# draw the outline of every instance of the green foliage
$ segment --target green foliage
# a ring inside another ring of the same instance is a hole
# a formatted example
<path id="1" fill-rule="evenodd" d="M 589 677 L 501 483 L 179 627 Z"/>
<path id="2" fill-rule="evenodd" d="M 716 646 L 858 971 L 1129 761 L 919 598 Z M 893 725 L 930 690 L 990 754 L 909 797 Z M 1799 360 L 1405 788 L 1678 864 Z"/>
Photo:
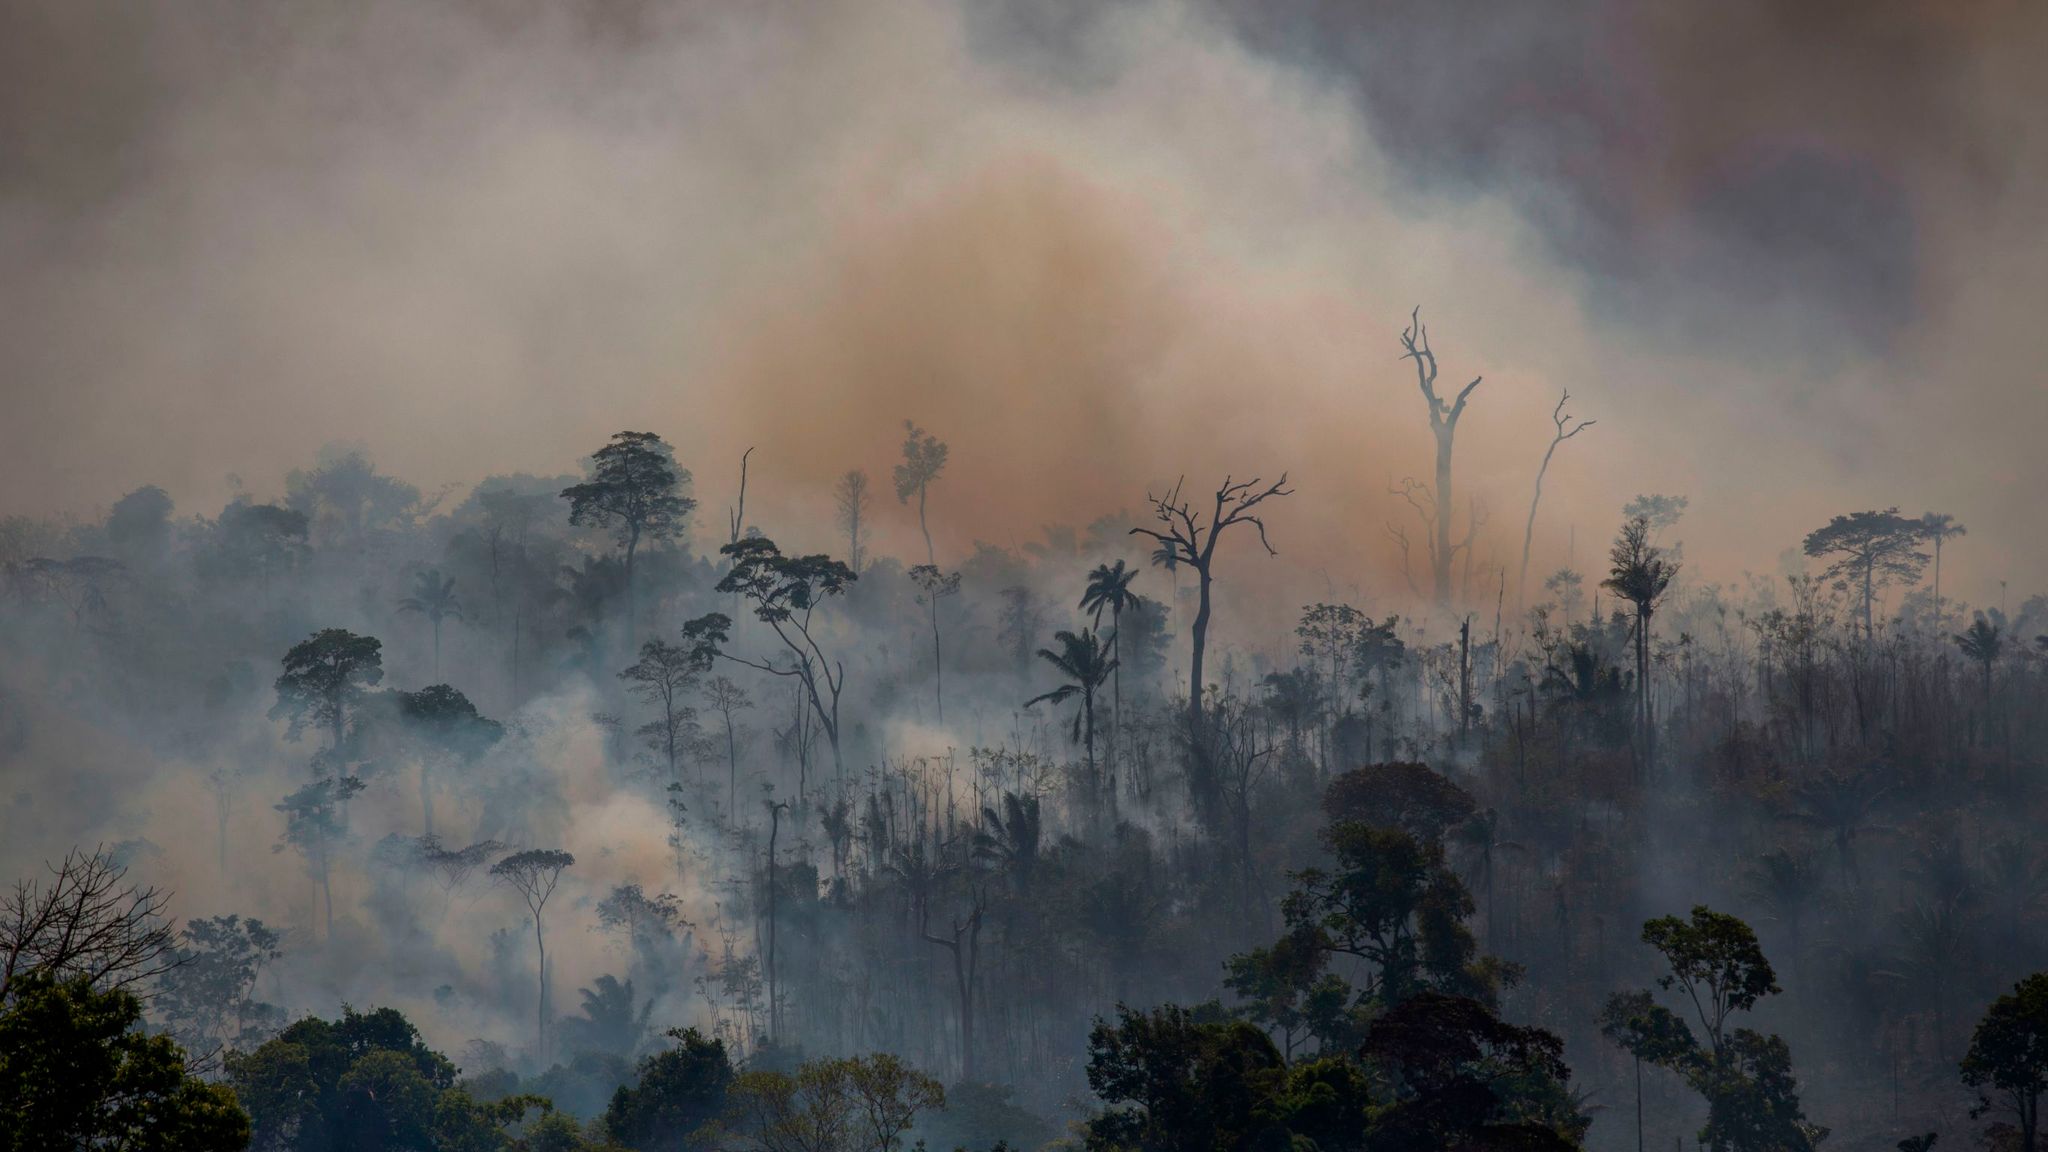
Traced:
<path id="1" fill-rule="evenodd" d="M 1697 904 L 1686 921 L 1671 915 L 1645 922 L 1641 940 L 1661 953 L 1669 970 L 1657 979 L 1660 988 L 1680 990 L 1692 1003 L 1713 1047 L 1719 1050 L 1726 1018 L 1734 1011 L 1750 1011 L 1761 997 L 1781 992 L 1773 970 L 1764 955 L 1753 930 L 1741 919 Z"/>
<path id="2" fill-rule="evenodd" d="M 2000 996 L 1991 1004 L 1976 1027 L 1961 1068 L 1963 1082 L 1978 1092 L 1978 1102 L 1971 1113 L 1974 1118 L 1996 1109 L 2010 1113 L 2019 1123 L 2025 1147 L 2033 1147 L 2039 1131 L 2039 1098 L 2048 1088 L 2048 973 L 2035 973 L 2018 982 L 2010 992 Z"/>
<path id="3" fill-rule="evenodd" d="M 426 1047 L 414 1026 L 393 1008 L 362 1013 L 346 1007 L 340 1020 L 302 1019 L 252 1052 L 228 1057 L 229 1080 L 252 1117 L 258 1148 L 288 1147 L 295 1152 L 369 1152 L 428 1149 L 456 1152 L 502 1152 L 514 1146 L 506 1130 L 531 1110 L 551 1107 L 541 1097 L 513 1096 L 485 1104 L 455 1085 L 456 1068 L 443 1056 Z"/>
<path id="4" fill-rule="evenodd" d="M 676 1045 L 641 1060 L 635 1085 L 617 1088 L 601 1122 L 605 1133 L 613 1140 L 638 1152 L 683 1152 L 709 1146 L 713 1132 L 706 1127 L 722 1117 L 735 1074 L 722 1040 L 708 1038 L 694 1028 L 669 1032 Z"/>
<path id="5" fill-rule="evenodd" d="M 1213 1004 L 1191 1009 L 1170 1004 L 1146 1013 L 1119 1006 L 1116 1025 L 1098 1020 L 1089 1037 L 1089 1087 L 1111 1107 L 1086 1123 L 1088 1149 L 1151 1152 L 1288 1147 L 1284 1123 L 1273 1105 L 1285 1073 L 1281 1055 L 1264 1032 L 1246 1022 L 1230 1020 Z"/>
<path id="6" fill-rule="evenodd" d="M 792 1072 L 761 1070 L 744 1072 L 733 1080 L 727 1122 L 730 1133 L 741 1141 L 740 1147 L 765 1152 L 896 1152 L 921 1113 L 944 1107 L 946 1095 L 938 1082 L 887 1053 L 860 1057 L 804 1062 Z"/>
<path id="7" fill-rule="evenodd" d="M 62 1152 L 86 1148 L 139 1152 L 232 1152 L 248 1146 L 251 1123 L 228 1088 L 204 1082 L 187 1072 L 183 1053 L 169 1037 L 140 1032 L 141 1005 L 133 995 L 121 990 L 96 990 L 87 978 L 58 982 L 39 972 L 16 981 L 0 1014 L 0 1152 Z"/>

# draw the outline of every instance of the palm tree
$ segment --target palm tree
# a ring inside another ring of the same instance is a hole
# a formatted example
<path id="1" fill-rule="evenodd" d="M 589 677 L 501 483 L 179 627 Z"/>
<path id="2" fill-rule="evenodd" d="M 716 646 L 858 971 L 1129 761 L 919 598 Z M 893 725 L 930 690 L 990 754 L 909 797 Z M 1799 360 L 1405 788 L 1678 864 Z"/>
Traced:
<path id="1" fill-rule="evenodd" d="M 428 568 L 415 575 L 413 595 L 400 600 L 399 611 L 424 615 L 431 624 L 434 650 L 433 663 L 435 681 L 440 680 L 441 629 L 443 620 L 451 617 L 458 620 L 464 619 L 461 608 L 454 592 L 455 581 L 454 577 L 445 577 L 435 568 Z"/>
<path id="2" fill-rule="evenodd" d="M 1950 514 L 1929 512 L 1924 514 L 1920 519 L 1924 535 L 1933 544 L 1934 558 L 1933 590 L 1937 622 L 1942 619 L 1941 574 L 1942 550 L 1947 540 L 1967 535 L 1967 528 Z"/>
<path id="3" fill-rule="evenodd" d="M 1793 796 L 1797 805 L 1789 815 L 1790 819 L 1831 833 L 1843 875 L 1860 885 L 1860 872 L 1854 856 L 1854 840 L 1868 821 L 1875 803 L 1889 789 L 1878 782 L 1874 771 L 1841 771 L 1825 770 L 1795 786 Z"/>
<path id="4" fill-rule="evenodd" d="M 1137 607 L 1143 599 L 1129 589 L 1140 570 L 1128 567 L 1123 559 L 1117 559 L 1113 565 L 1100 565 L 1089 573 L 1087 586 L 1079 605 L 1080 610 L 1091 613 L 1091 621 L 1099 632 L 1101 615 L 1107 610 L 1113 619 L 1110 637 L 1112 658 L 1120 661 L 1120 619 L 1122 611 Z M 1113 677 L 1113 738 L 1121 734 L 1120 695 L 1120 669 Z"/>
<path id="5" fill-rule="evenodd" d="M 1628 519 L 1610 551 L 1610 575 L 1601 585 L 1630 603 L 1635 609 L 1635 640 L 1637 671 L 1637 719 L 1646 763 L 1654 763 L 1654 729 L 1649 696 L 1649 633 L 1652 615 L 1678 573 L 1679 565 L 1651 543 L 1648 516 L 1638 515 Z"/>
<path id="6" fill-rule="evenodd" d="M 1991 698 L 1993 669 L 1996 661 L 2002 655 L 2005 643 L 2001 628 L 1980 612 L 1975 617 L 1969 628 L 1952 638 L 1963 654 L 1980 664 L 1982 671 L 1984 700 L 1988 710 Z"/>
<path id="7" fill-rule="evenodd" d="M 984 829 L 975 834 L 972 845 L 976 856 L 994 861 L 1007 870 L 1019 893 L 1028 893 L 1040 853 L 1043 829 L 1039 797 L 1005 791 L 1002 796 L 1000 813 L 995 807 L 983 807 Z"/>
<path id="8" fill-rule="evenodd" d="M 1078 695 L 1082 700 L 1082 707 L 1075 717 L 1070 739 L 1085 743 L 1088 775 L 1092 786 L 1096 779 L 1094 703 L 1097 691 L 1110 677 L 1119 663 L 1109 656 L 1101 638 L 1085 627 L 1078 635 L 1064 630 L 1057 632 L 1054 638 L 1060 650 L 1039 649 L 1037 654 L 1070 679 L 1051 691 L 1026 701 L 1026 709 L 1044 701 L 1059 705 Z"/>

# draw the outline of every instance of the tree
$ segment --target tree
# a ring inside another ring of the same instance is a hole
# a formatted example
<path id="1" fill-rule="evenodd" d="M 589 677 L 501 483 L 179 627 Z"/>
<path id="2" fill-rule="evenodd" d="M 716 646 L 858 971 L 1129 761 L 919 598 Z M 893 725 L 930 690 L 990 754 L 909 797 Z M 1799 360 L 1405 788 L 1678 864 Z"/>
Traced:
<path id="1" fill-rule="evenodd" d="M 1275 483 L 1262 487 L 1259 478 L 1239 483 L 1226 476 L 1215 492 L 1213 506 L 1208 512 L 1197 511 L 1181 496 L 1181 482 L 1163 496 L 1147 496 L 1160 529 L 1133 527 L 1129 533 L 1149 537 L 1162 546 L 1154 561 L 1171 565 L 1185 563 L 1194 569 L 1198 577 L 1198 609 L 1191 627 L 1190 685 L 1187 706 L 1190 732 L 1200 746 L 1203 730 L 1204 659 L 1212 606 L 1213 567 L 1217 543 L 1227 529 L 1241 523 L 1252 524 L 1269 556 L 1277 554 L 1268 541 L 1264 521 L 1256 509 L 1268 499 L 1292 495 L 1284 472 Z"/>
<path id="2" fill-rule="evenodd" d="M 1598 422 L 1593 420 L 1582 420 L 1566 430 L 1572 419 L 1563 409 L 1570 396 L 1567 388 L 1563 393 L 1553 412 L 1554 433 L 1544 455 L 1535 479 L 1530 510 L 1526 524 L 1517 584 L 1517 599 L 1518 607 L 1524 603 L 1524 592 L 1533 536 L 1533 529 L 1547 471 L 1557 447 Z"/>
<path id="3" fill-rule="evenodd" d="M 658 710 L 656 718 L 640 728 L 639 733 L 663 759 L 669 782 L 678 781 L 678 760 L 688 745 L 690 732 L 695 726 L 695 712 L 685 702 L 685 695 L 694 685 L 703 667 L 688 648 L 656 638 L 641 645 L 639 661 L 618 673 L 634 696 Z"/>
<path id="4" fill-rule="evenodd" d="M 545 905 L 557 886 L 561 873 L 576 861 L 569 852 L 551 849 L 527 849 L 506 857 L 491 867 L 490 876 L 513 889 L 521 896 L 533 918 L 538 955 L 537 972 L 538 989 L 537 1006 L 537 1054 L 544 1059 L 548 1000 L 548 988 L 543 917 Z"/>
<path id="5" fill-rule="evenodd" d="M 907 503 L 912 494 L 917 496 L 919 525 L 927 546 L 927 565 L 937 566 L 926 518 L 927 498 L 930 484 L 938 478 L 948 460 L 948 446 L 906 419 L 906 437 L 902 450 L 903 460 L 895 466 L 893 474 L 895 490 L 900 503 Z"/>
<path id="6" fill-rule="evenodd" d="M 834 494 L 839 526 L 848 536 L 848 568 L 857 573 L 862 569 L 870 530 L 867 524 L 868 514 L 872 506 L 869 477 L 863 470 L 853 469 L 845 473 L 835 484 Z"/>
<path id="7" fill-rule="evenodd" d="M 2011 991 L 1993 1001 L 1976 1027 L 1961 1069 L 1963 1082 L 1979 1094 L 1970 1116 L 1976 1118 L 1996 1109 L 2009 1113 L 2018 1122 L 2021 1152 L 2036 1152 L 2040 1128 L 2039 1098 L 2048 1088 L 2048 973 L 2035 973 L 2018 982 Z"/>
<path id="8" fill-rule="evenodd" d="M 935 704 L 937 720 L 943 724 L 943 668 L 938 608 L 940 600 L 957 595 L 961 586 L 961 573 L 945 573 L 932 564 L 914 566 L 909 573 L 909 577 L 919 590 L 917 602 L 927 607 L 933 640 L 935 683 Z"/>
<path id="9" fill-rule="evenodd" d="M 289 847 L 299 852 L 305 861 L 324 908 L 327 934 L 332 935 L 333 913 L 331 882 L 331 858 L 334 845 L 347 839 L 346 804 L 366 787 L 360 778 L 353 776 L 325 776 L 293 792 L 273 807 L 286 816 L 286 829 L 273 851 L 281 852 Z"/>
<path id="10" fill-rule="evenodd" d="M 712 679 L 706 689 L 706 700 L 721 717 L 728 754 L 729 784 L 729 810 L 737 816 L 737 714 L 754 706 L 744 688 L 727 677 L 719 676 Z"/>
<path id="11" fill-rule="evenodd" d="M 437 681 L 440 676 L 440 663 L 442 624 L 447 618 L 464 619 L 459 601 L 454 592 L 455 580 L 452 576 L 443 576 L 438 569 L 428 568 L 416 574 L 412 594 L 399 602 L 399 612 L 423 615 L 430 622 L 433 642 L 433 675 Z"/>
<path id="12" fill-rule="evenodd" d="M 768 1070 L 742 1072 L 732 1084 L 728 1126 L 747 1143 L 740 1146 L 760 1152 L 895 1152 L 920 1113 L 944 1107 L 945 1093 L 937 1081 L 906 1066 L 892 1054 L 805 1062 L 792 1073 Z"/>
<path id="13" fill-rule="evenodd" d="M 1564 1090 L 1571 1074 L 1563 1059 L 1563 1040 L 1540 1028 L 1518 1026 L 1499 1019 L 1490 1005 L 1475 999 L 1425 991 L 1395 1006 L 1371 1024 L 1360 1054 L 1369 1065 L 1393 1082 L 1393 1103 L 1372 1117 L 1371 1149 L 1405 1150 L 1510 1148 L 1564 1152 L 1575 1149 L 1589 1122 L 1572 1105 Z"/>
<path id="14" fill-rule="evenodd" d="M 503 737 L 503 725 L 482 716 L 465 694 L 447 684 L 436 684 L 415 692 L 398 692 L 399 711 L 419 760 L 424 836 L 434 836 L 434 774 L 439 768 L 477 759 Z"/>
<path id="15" fill-rule="evenodd" d="M 1943 550 L 1947 541 L 1967 535 L 1967 527 L 1950 514 L 1929 512 L 1919 517 L 1923 535 L 1933 546 L 1933 591 L 1937 621 L 1941 620 L 1943 612 L 1943 602 L 1940 589 Z"/>
<path id="16" fill-rule="evenodd" d="M 1029 708 L 1042 702 L 1060 705 L 1078 696 L 1083 704 L 1073 720 L 1070 739 L 1084 743 L 1090 788 L 1100 786 L 1094 752 L 1095 734 L 1095 699 L 1100 687 L 1109 680 L 1117 666 L 1100 638 L 1086 627 L 1078 634 L 1063 630 L 1056 633 L 1054 639 L 1057 649 L 1040 649 L 1037 655 L 1068 679 L 1052 690 L 1026 701 L 1024 707 Z"/>
<path id="17" fill-rule="evenodd" d="M 561 497 L 570 503 L 570 522 L 575 525 L 595 525 L 610 529 L 622 550 L 629 639 L 633 635 L 635 616 L 634 562 L 640 543 L 674 539 L 687 531 L 688 517 L 697 505 L 695 499 L 683 493 L 691 481 L 689 470 L 676 467 L 671 448 L 655 433 L 624 431 L 612 435 L 610 443 L 590 455 L 587 480 L 562 490 Z"/>
<path id="18" fill-rule="evenodd" d="M 1637 670 L 1637 729 L 1646 762 L 1654 763 L 1655 728 L 1649 693 L 1650 653 L 1649 639 L 1652 617 L 1678 572 L 1679 565 L 1665 556 L 1662 550 L 1650 542 L 1650 523 L 1646 514 L 1629 518 L 1610 551 L 1610 574 L 1601 584 L 1634 608 L 1634 642 Z"/>
<path id="19" fill-rule="evenodd" d="M 426 1046 L 415 1027 L 401 1013 L 388 1007 L 361 1013 L 345 1006 L 340 1020 L 300 1019 L 251 1053 L 230 1055 L 226 1061 L 229 1083 L 252 1118 L 257 1148 L 289 1147 L 296 1152 L 412 1152 L 417 1149 L 504 1149 L 510 1144 L 503 1130 L 536 1108 L 547 1111 L 549 1102 L 530 1095 L 512 1095 L 485 1105 L 456 1084 L 457 1068 L 442 1055 Z"/>
<path id="20" fill-rule="evenodd" d="M 1981 666 L 1984 702 L 1988 709 L 1991 699 L 1994 667 L 2005 647 L 2001 628 L 1979 611 L 1968 629 L 1952 638 L 1963 655 Z"/>
<path id="21" fill-rule="evenodd" d="M 296 740 L 309 724 L 327 728 L 330 734 L 329 756 L 333 770 L 341 767 L 348 719 L 367 688 L 383 681 L 381 641 L 337 628 L 326 628 L 291 648 L 283 658 L 282 673 L 275 682 L 277 699 L 269 714 L 271 719 L 288 719 L 288 738 Z"/>
<path id="22" fill-rule="evenodd" d="M 282 956 L 281 936 L 256 919 L 231 915 L 191 921 L 182 929 L 174 967 L 164 974 L 152 1007 L 185 1048 L 206 1052 L 225 1047 L 246 1048 L 282 1010 L 256 1000 L 250 995 L 262 969 Z"/>
<path id="23" fill-rule="evenodd" d="M 0 1148 L 12 1152 L 92 1148 L 140 1152 L 238 1152 L 249 1145 L 250 1120 L 227 1087 L 208 1083 L 187 1070 L 184 1054 L 170 1037 L 143 1031 L 141 1001 L 123 989 L 97 987 L 89 975 L 60 980 L 50 971 L 38 971 L 15 983 L 0 1004 Z"/>
<path id="24" fill-rule="evenodd" d="M 1786 1044 L 1780 1037 L 1728 1026 L 1730 1016 L 1781 990 L 1752 930 L 1742 920 L 1695 905 L 1688 920 L 1669 915 L 1645 923 L 1641 937 L 1665 960 L 1666 972 L 1657 983 L 1689 1004 L 1707 1039 L 1704 1047 L 1685 1021 L 1645 991 L 1611 997 L 1602 1018 L 1604 1034 L 1638 1058 L 1676 1071 L 1708 1103 L 1708 1117 L 1698 1136 L 1701 1146 L 1720 1152 L 1809 1152 L 1825 1138 L 1827 1130 L 1806 1121 Z"/>
<path id="25" fill-rule="evenodd" d="M 1454 510 L 1452 457 L 1456 430 L 1470 397 L 1484 377 L 1474 377 L 1447 406 L 1436 390 L 1438 363 L 1430 344 L 1426 326 L 1419 321 L 1419 305 L 1411 314 L 1411 322 L 1400 335 L 1404 358 L 1414 362 L 1419 389 L 1427 405 L 1431 428 L 1436 444 L 1435 482 L 1428 502 L 1435 508 L 1429 526 L 1433 533 L 1430 550 L 1434 601 L 1441 606 L 1449 604 L 1454 550 L 1451 535 L 1451 521 Z"/>
<path id="26" fill-rule="evenodd" d="M 721 594 L 740 596 L 752 605 L 755 617 L 769 626 L 794 661 L 791 667 L 736 656 L 726 649 L 732 620 L 718 612 L 693 619 L 683 626 L 683 637 L 701 667 L 721 658 L 773 675 L 797 679 L 833 750 L 835 771 L 843 771 L 839 706 L 845 683 L 843 665 L 828 658 L 814 630 L 813 616 L 820 602 L 841 594 L 858 578 L 849 566 L 826 555 L 787 556 L 766 536 L 752 536 L 721 548 L 734 564 L 716 587 Z"/>
<path id="27" fill-rule="evenodd" d="M 1130 1149 L 1146 1152 L 1287 1147 L 1283 1124 L 1268 1105 L 1285 1064 L 1266 1034 L 1248 1023 L 1223 1019 L 1220 1010 L 1191 1009 L 1169 1004 L 1146 1013 L 1119 1005 L 1114 1025 L 1098 1018 L 1089 1034 L 1087 1077 L 1091 1090 L 1111 1107 L 1085 1122 L 1085 1147 L 1102 1152 Z"/>
<path id="28" fill-rule="evenodd" d="M 1914 582 L 1930 558 L 1918 546 L 1929 536 L 1922 520 L 1902 517 L 1895 506 L 1883 511 L 1867 511 L 1833 517 L 1829 524 L 1806 535 L 1802 551 L 1811 558 L 1831 558 L 1824 574 L 1829 580 L 1858 591 L 1866 641 L 1874 636 L 1873 605 L 1876 594 L 1895 580 Z"/>
<path id="29" fill-rule="evenodd" d="M 156 888 L 128 883 L 125 869 L 104 847 L 88 852 L 74 850 L 49 868 L 49 880 L 19 880 L 0 899 L 0 1004 L 12 998 L 15 982 L 39 974 L 60 985 L 82 979 L 98 989 L 117 990 L 155 980 L 176 964 L 175 938 L 163 915 L 170 895 Z"/>
<path id="30" fill-rule="evenodd" d="M 979 942 L 986 905 L 982 894 L 977 891 L 972 894 L 971 909 L 967 915 L 953 919 L 950 936 L 935 935 L 926 927 L 920 932 L 926 941 L 949 952 L 956 979 L 961 1050 L 961 1081 L 975 1082 L 974 1036 L 973 1015 L 978 976 Z"/>
<path id="31" fill-rule="evenodd" d="M 1121 733 L 1121 674 L 1120 630 L 1123 612 L 1140 606 L 1142 598 L 1130 590 L 1139 570 L 1127 567 L 1124 560 L 1119 559 L 1112 565 L 1099 565 L 1089 573 L 1087 585 L 1079 605 L 1080 610 L 1091 614 L 1091 623 L 1099 634 L 1102 613 L 1110 613 L 1112 625 L 1110 636 L 1112 661 L 1114 666 L 1112 728 L 1113 733 Z"/>
<path id="32" fill-rule="evenodd" d="M 668 1034 L 675 1044 L 638 1062 L 636 1084 L 617 1088 L 601 1121 L 606 1136 L 637 1152 L 687 1152 L 712 1146 L 710 1126 L 724 1114 L 735 1074 L 722 1039 L 708 1038 L 696 1029 L 671 1029 Z"/>

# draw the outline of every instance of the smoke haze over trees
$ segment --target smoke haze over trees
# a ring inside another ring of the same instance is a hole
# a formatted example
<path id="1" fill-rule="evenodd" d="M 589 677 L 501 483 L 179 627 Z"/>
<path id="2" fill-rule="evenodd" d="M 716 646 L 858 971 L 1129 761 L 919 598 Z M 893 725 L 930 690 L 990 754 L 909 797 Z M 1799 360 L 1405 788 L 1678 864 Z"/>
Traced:
<path id="1" fill-rule="evenodd" d="M 1028 3 L 408 5 L 0 4 L 0 435 L 0 883 L 0 1094 L 0 1119 L 119 1142 L 158 1109 L 210 1147 L 710 1148 L 1087 1147 L 1778 1149 L 2034 1145 L 2048 932 L 2048 632 L 2043 294 L 2042 16 L 2000 4 L 1793 13 L 1767 4 L 1581 5 L 1549 22 L 1457 4 Z M 98 1063 L 61 1094 L 26 1091 L 25 1054 Z"/>

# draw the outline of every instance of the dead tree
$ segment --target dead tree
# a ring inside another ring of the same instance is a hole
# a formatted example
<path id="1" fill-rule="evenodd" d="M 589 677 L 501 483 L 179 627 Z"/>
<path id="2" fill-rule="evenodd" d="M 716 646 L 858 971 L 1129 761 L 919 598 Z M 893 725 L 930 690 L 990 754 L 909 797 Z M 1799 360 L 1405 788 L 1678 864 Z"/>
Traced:
<path id="1" fill-rule="evenodd" d="M 1224 530 L 1242 522 L 1257 527 L 1260 542 L 1270 556 L 1278 553 L 1269 544 L 1262 519 L 1254 510 L 1266 499 L 1291 495 L 1294 490 L 1287 488 L 1285 472 L 1276 482 L 1262 488 L 1258 478 L 1238 483 L 1226 476 L 1214 495 L 1213 509 L 1207 512 L 1197 511 L 1181 496 L 1183 480 L 1164 496 L 1147 496 L 1161 529 L 1132 528 L 1129 533 L 1151 537 L 1162 546 L 1154 558 L 1157 564 L 1188 564 L 1198 575 L 1198 609 L 1191 628 L 1191 657 L 1188 714 L 1192 732 L 1199 735 L 1203 727 L 1203 674 L 1207 635 L 1212 609 L 1211 594 L 1215 548 Z"/>
<path id="2" fill-rule="evenodd" d="M 1470 396 L 1484 378 L 1476 377 L 1461 389 L 1448 406 L 1436 390 L 1438 364 L 1417 306 L 1411 314 L 1411 323 L 1400 336 L 1404 358 L 1414 361 L 1419 388 L 1427 404 L 1431 427 L 1436 443 L 1435 481 L 1429 497 L 1437 514 L 1427 517 L 1432 533 L 1431 551 L 1433 595 L 1439 605 L 1449 604 L 1454 547 L 1451 536 L 1450 511 L 1454 506 L 1452 460 L 1456 428 Z"/>
<path id="3" fill-rule="evenodd" d="M 1567 388 L 1563 393 L 1553 412 L 1554 434 L 1536 475 L 1529 514 L 1525 527 L 1525 534 L 1518 577 L 1518 611 L 1525 605 L 1524 590 L 1527 570 L 1530 559 L 1533 530 L 1547 470 L 1559 445 L 1595 424 L 1595 420 L 1581 420 L 1567 430 L 1572 418 L 1563 409 L 1570 396 Z"/>
<path id="4" fill-rule="evenodd" d="M 20 881 L 0 899 L 0 1002 L 5 1002 L 16 979 L 41 973 L 58 980 L 85 979 L 103 990 L 149 982 L 177 964 L 174 935 L 164 915 L 170 895 L 157 888 L 128 883 L 125 868 L 102 848 L 91 852 L 73 851 L 51 869 L 48 881 Z"/>
<path id="5" fill-rule="evenodd" d="M 951 952 L 959 1001 L 962 1082 L 974 1082 L 974 1056 L 973 1005 L 978 976 L 978 942 L 986 907 L 986 896 L 978 890 L 972 893 L 972 906 L 967 918 L 953 920 L 950 938 L 935 935 L 927 928 L 920 929 L 924 939 Z"/>

